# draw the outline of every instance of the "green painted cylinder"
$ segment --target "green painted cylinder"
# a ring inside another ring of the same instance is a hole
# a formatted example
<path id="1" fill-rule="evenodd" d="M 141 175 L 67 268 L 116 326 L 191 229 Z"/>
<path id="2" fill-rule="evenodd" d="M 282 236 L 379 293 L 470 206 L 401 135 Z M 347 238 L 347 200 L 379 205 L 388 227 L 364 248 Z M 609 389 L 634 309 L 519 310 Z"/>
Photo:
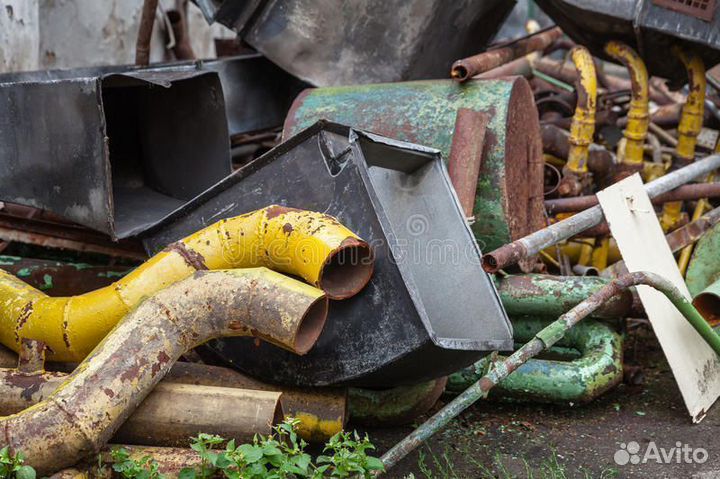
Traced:
<path id="1" fill-rule="evenodd" d="M 536 274 L 509 275 L 495 281 L 503 305 L 510 317 L 524 316 L 536 316 L 557 318 L 608 284 L 610 279 L 598 277 L 584 276 L 560 276 Z M 613 319 L 627 316 L 631 311 L 633 299 L 630 291 L 626 290 L 610 299 L 591 314 L 593 318 Z"/>
<path id="2" fill-rule="evenodd" d="M 479 159 L 481 163 L 473 212 L 474 218 L 472 229 L 482 250 L 488 251 L 542 228 L 544 224 L 542 147 L 537 110 L 529 84 L 521 76 L 506 79 L 469 81 L 461 84 L 450 80 L 436 80 L 311 89 L 305 90 L 296 99 L 286 118 L 283 137 L 288 138 L 323 118 L 393 138 L 436 148 L 448 160 L 455 136 L 459 145 L 470 135 L 467 124 L 456 122 L 459 109 L 468 109 L 486 114 L 489 119 Z"/>
<path id="3" fill-rule="evenodd" d="M 567 361 L 540 359 L 531 359 L 502 381 L 490 391 L 490 396 L 526 401 L 561 404 L 579 404 L 588 402 L 614 387 L 622 381 L 623 370 L 622 339 L 609 325 L 592 319 L 585 319 L 567 332 L 558 344 L 579 351 L 580 357 Z M 483 376 L 490 366 L 490 356 L 479 361 L 474 365 L 455 373 L 449 377 L 446 390 L 450 393 L 460 393 Z M 555 319 L 526 318 L 513 318 L 514 336 L 516 343 L 522 344 L 528 342 L 543 328 Z"/>
<path id="4" fill-rule="evenodd" d="M 686 271 L 686 283 L 692 298 L 694 298 L 711 285 L 720 279 L 720 223 L 705 233 L 697 243 L 695 247 Z"/>

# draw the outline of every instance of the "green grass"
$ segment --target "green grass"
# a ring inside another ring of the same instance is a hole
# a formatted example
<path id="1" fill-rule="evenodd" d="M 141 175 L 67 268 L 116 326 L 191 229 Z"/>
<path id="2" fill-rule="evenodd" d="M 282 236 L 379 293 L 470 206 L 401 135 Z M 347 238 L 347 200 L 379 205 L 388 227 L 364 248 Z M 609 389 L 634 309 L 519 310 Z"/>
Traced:
<path id="1" fill-rule="evenodd" d="M 469 472 L 473 478 L 484 479 L 613 479 L 619 477 L 619 471 L 614 468 L 605 468 L 598 474 L 584 468 L 574 470 L 563 464 L 556 451 L 552 451 L 549 455 L 533 467 L 524 456 L 518 458 L 524 470 L 521 474 L 510 472 L 501 452 L 496 452 L 491 463 L 486 464 L 478 460 L 471 451 L 466 450 L 461 453 L 472 471 L 467 467 L 463 467 L 461 472 L 453 459 L 453 453 L 447 448 L 439 455 L 427 446 L 419 452 L 418 467 L 422 477 L 426 479 L 467 479 Z M 456 457 L 459 452 L 455 452 Z"/>

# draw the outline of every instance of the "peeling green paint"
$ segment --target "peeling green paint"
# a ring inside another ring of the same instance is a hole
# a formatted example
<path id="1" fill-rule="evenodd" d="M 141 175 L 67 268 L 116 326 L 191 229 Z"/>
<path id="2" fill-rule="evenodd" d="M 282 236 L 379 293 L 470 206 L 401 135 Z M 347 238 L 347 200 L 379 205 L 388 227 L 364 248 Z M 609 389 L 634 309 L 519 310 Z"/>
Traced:
<path id="1" fill-rule="evenodd" d="M 718 224 L 703 235 L 701 239 L 697 242 L 687 269 L 686 276 L 686 283 L 690 293 L 693 298 L 700 294 L 706 288 L 720 279 L 720 224 Z"/>
<path id="2" fill-rule="evenodd" d="M 537 359 L 531 359 L 502 381 L 491 391 L 490 395 L 518 400 L 570 404 L 580 404 L 591 400 L 615 386 L 622 380 L 622 338 L 608 325 L 591 319 L 586 319 L 568 331 L 563 330 L 565 336 L 557 343 L 561 346 L 573 348 L 580 352 L 582 357 L 568 361 Z M 448 380 L 447 392 L 460 393 L 487 373 L 490 367 L 490 358 L 486 357 L 475 364 L 450 376 Z M 514 337 L 516 342 L 525 343 L 534 337 L 554 320 L 524 317 L 513 319 Z"/>

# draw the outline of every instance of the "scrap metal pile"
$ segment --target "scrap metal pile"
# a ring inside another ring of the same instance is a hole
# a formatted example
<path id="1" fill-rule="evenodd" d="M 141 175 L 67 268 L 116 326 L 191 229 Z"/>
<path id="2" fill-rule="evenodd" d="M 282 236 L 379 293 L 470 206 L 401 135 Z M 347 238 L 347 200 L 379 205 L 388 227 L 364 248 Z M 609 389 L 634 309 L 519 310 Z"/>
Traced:
<path id="1" fill-rule="evenodd" d="M 157 1 L 147 0 L 138 38 L 138 65 L 0 74 L 0 341 L 1 446 L 22 452 L 39 474 L 91 474 L 89 464 L 112 444 L 126 444 L 139 457 L 150 453 L 171 476 L 197 460 L 186 439 L 201 432 L 249 442 L 289 415 L 299 419 L 299 434 L 308 441 L 323 442 L 347 426 L 385 427 L 411 423 L 431 411 L 442 394 L 450 401 L 381 458 L 387 470 L 475 401 L 487 397 L 582 406 L 624 381 L 623 344 L 629 318 L 655 318 L 641 287 L 659 290 L 686 330 L 676 333 L 720 355 L 720 339 L 711 328 L 720 322 L 720 177 L 720 75 L 711 68 L 720 58 L 708 32 L 720 22 L 647 1 L 631 15 L 608 7 L 590 36 L 573 12 L 602 8 L 580 0 L 537 1 L 559 24 L 532 34 L 468 57 L 494 35 L 514 4 L 508 1 L 346 2 L 341 8 L 332 0 L 274 2 L 196 1 L 207 19 L 233 28 L 254 53 L 208 61 L 146 65 Z M 621 230 L 651 235 L 657 221 L 683 281 L 639 264 Z M 713 385 L 695 404 L 682 392 L 693 420 L 699 421 L 720 393 Z M 607 208 L 616 195 L 643 221 L 625 223 Z M 677 28 L 656 27 L 654 20 L 677 16 Z M 663 53 L 645 48 L 648 37 L 664 48 Z M 360 34 L 339 26 L 354 23 L 366 25 Z M 311 28 L 329 20 L 339 22 L 336 29 Z"/>

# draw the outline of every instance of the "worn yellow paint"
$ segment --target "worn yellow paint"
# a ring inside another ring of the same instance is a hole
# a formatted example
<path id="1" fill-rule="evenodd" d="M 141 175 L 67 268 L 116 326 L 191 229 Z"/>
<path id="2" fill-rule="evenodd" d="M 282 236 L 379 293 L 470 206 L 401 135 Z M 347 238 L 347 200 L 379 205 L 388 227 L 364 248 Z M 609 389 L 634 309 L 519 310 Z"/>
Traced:
<path id="1" fill-rule="evenodd" d="M 579 74 L 577 92 L 578 99 L 571 125 L 569 142 L 570 146 L 566 168 L 571 172 L 580 175 L 586 174 L 588 170 L 587 165 L 589 146 L 592 142 L 595 128 L 595 122 L 597 87 L 596 71 L 591 54 L 585 47 L 577 46 L 572 49 L 571 57 Z"/>
<path id="2" fill-rule="evenodd" d="M 643 60 L 633 49 L 621 42 L 611 41 L 606 44 L 605 51 L 609 56 L 622 63 L 628 70 L 632 88 L 631 100 L 627 114 L 628 122 L 624 131 L 625 147 L 623 154 L 618 151 L 618 156 L 623 158 L 625 164 L 641 167 L 643 160 L 644 146 L 649 124 L 649 109 L 648 105 L 649 99 L 648 74 Z"/>
<path id="3" fill-rule="evenodd" d="M 703 123 L 705 94 L 706 89 L 705 66 L 699 55 L 686 52 L 677 46 L 673 48 L 673 52 L 683 63 L 687 71 L 689 92 L 685 103 L 682 109 L 678 130 L 678 143 L 676 147 L 677 156 L 686 162 L 694 161 L 697 138 L 702 128 Z M 677 225 L 681 217 L 682 202 L 670 202 L 664 204 L 661 221 L 664 231 L 668 231 Z"/>
<path id="4" fill-rule="evenodd" d="M 135 270 L 112 285 L 81 295 L 70 297 L 50 297 L 0 269 L 0 342 L 18 352 L 22 337 L 44 341 L 50 348 L 49 359 L 57 361 L 81 361 L 122 317 L 148 297 L 172 284 L 190 276 L 198 269 L 222 269 L 264 266 L 277 271 L 301 277 L 312 285 L 322 287 L 321 277 L 324 265 L 346 240 L 356 240 L 357 236 L 329 215 L 275 206 L 271 206 L 244 215 L 220 221 L 193 234 L 161 251 Z"/>
<path id="5" fill-rule="evenodd" d="M 293 413 L 293 417 L 300 421 L 298 425 L 298 435 L 309 441 L 324 442 L 339 432 L 343 431 L 343 419 L 339 417 L 333 420 L 329 419 L 323 419 L 312 413 L 297 411 Z"/>

